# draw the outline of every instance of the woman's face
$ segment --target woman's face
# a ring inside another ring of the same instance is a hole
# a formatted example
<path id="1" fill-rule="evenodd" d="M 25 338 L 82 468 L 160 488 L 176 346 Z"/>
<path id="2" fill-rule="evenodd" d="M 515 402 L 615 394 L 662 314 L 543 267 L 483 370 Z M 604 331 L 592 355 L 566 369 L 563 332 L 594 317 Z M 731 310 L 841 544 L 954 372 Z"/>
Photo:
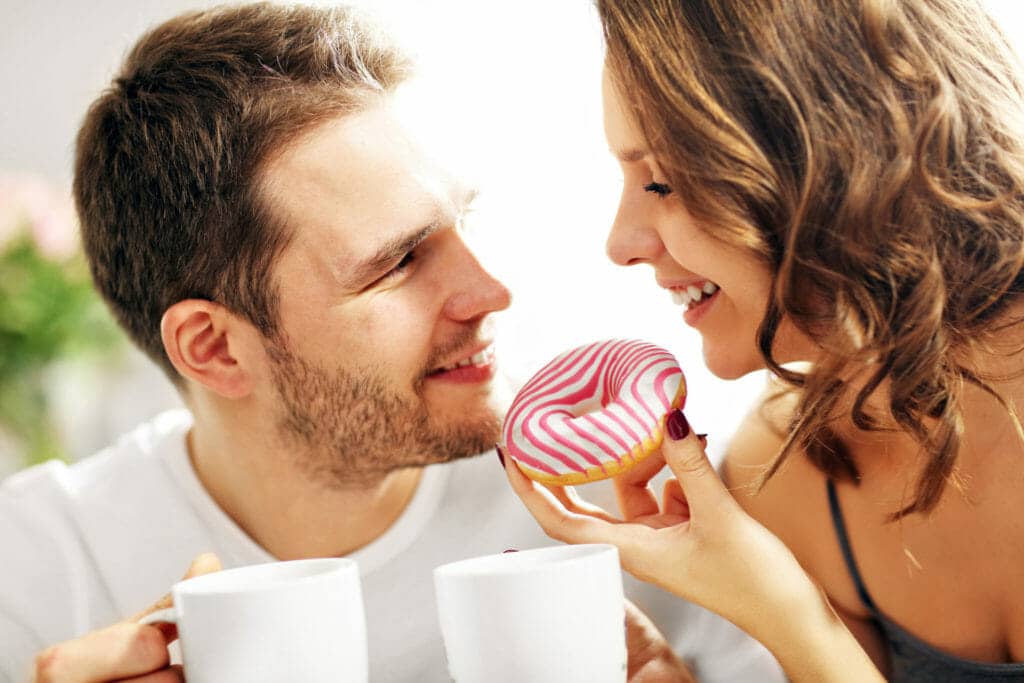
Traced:
<path id="1" fill-rule="evenodd" d="M 756 330 L 765 313 L 771 285 L 771 272 L 763 262 L 750 252 L 717 240 L 704 231 L 666 181 L 656 161 L 657 151 L 649 150 L 606 69 L 603 78 L 604 125 L 609 148 L 620 162 L 624 176 L 624 185 L 617 213 L 607 240 L 607 254 L 618 265 L 648 264 L 653 268 L 656 281 L 680 307 L 683 321 L 702 334 L 704 362 L 717 377 L 733 379 L 763 367 L 764 362 L 756 343 Z M 775 356 L 781 362 L 806 359 L 809 342 L 788 325 L 783 324 L 776 337 Z"/>

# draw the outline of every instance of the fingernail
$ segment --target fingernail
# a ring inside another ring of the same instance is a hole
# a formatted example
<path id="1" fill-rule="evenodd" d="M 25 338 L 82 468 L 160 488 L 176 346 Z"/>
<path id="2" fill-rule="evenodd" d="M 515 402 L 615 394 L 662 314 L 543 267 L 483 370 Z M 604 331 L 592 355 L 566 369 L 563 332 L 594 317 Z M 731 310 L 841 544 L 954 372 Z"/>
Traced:
<path id="1" fill-rule="evenodd" d="M 675 409 L 669 415 L 667 419 L 666 426 L 667 431 L 670 438 L 675 441 L 684 439 L 690 432 L 690 427 L 684 415 L 681 410 Z"/>
<path id="2" fill-rule="evenodd" d="M 505 550 L 504 550 L 502 554 L 513 553 L 519 552 L 517 548 L 509 548 Z"/>
<path id="3" fill-rule="evenodd" d="M 503 469 L 505 466 L 505 460 L 500 446 L 496 442 L 495 448 L 499 461 Z"/>
<path id="4" fill-rule="evenodd" d="M 701 433 L 697 434 L 696 435 L 701 442 L 706 445 L 707 441 L 707 437 L 708 435 L 706 433 L 700 434 Z"/>

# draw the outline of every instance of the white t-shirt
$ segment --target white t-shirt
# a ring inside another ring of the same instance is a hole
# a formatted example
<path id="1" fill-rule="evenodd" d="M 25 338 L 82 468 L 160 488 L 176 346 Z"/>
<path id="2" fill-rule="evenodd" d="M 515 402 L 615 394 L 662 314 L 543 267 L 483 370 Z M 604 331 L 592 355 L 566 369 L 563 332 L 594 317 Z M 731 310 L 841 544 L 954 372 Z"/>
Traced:
<path id="1" fill-rule="evenodd" d="M 54 461 L 14 474 L 0 485 L 0 681 L 15 683 L 25 680 L 34 654 L 46 646 L 95 630 L 138 612 L 166 593 L 198 554 L 213 550 L 228 568 L 275 559 L 241 530 L 213 501 L 194 474 L 184 443 L 192 418 L 184 410 L 165 413 L 121 438 L 114 446 L 71 466 Z M 494 453 L 426 468 L 414 497 L 396 523 L 378 539 L 350 556 L 359 563 L 366 612 L 371 678 L 372 683 L 448 681 L 432 580 L 432 568 L 459 559 L 551 544 L 508 487 Z M 783 681 L 781 671 L 766 650 L 726 620 L 626 575 L 624 579 L 628 596 L 655 620 L 680 655 L 689 661 L 702 681 Z"/>

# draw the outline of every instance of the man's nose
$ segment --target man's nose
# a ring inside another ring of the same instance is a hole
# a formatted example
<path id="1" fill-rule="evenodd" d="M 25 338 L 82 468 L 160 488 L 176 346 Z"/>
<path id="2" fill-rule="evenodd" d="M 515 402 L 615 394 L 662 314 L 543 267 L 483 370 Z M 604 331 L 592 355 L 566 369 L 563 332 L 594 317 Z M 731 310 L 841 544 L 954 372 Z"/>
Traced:
<path id="1" fill-rule="evenodd" d="M 445 315 L 454 321 L 470 321 L 509 307 L 512 299 L 511 293 L 507 287 L 484 268 L 469 248 L 462 244 L 464 252 L 460 258 L 458 284 L 446 302 L 444 308 Z"/>

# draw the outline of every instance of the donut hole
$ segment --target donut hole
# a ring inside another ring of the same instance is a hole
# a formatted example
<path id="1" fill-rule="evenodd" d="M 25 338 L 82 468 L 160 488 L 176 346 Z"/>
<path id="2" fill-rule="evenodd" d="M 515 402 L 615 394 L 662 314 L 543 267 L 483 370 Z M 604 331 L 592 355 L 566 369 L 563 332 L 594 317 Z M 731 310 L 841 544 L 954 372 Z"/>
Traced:
<path id="1" fill-rule="evenodd" d="M 591 397 L 580 402 L 570 408 L 569 412 L 575 417 L 582 417 L 586 415 L 599 413 L 606 408 L 597 397 Z"/>

